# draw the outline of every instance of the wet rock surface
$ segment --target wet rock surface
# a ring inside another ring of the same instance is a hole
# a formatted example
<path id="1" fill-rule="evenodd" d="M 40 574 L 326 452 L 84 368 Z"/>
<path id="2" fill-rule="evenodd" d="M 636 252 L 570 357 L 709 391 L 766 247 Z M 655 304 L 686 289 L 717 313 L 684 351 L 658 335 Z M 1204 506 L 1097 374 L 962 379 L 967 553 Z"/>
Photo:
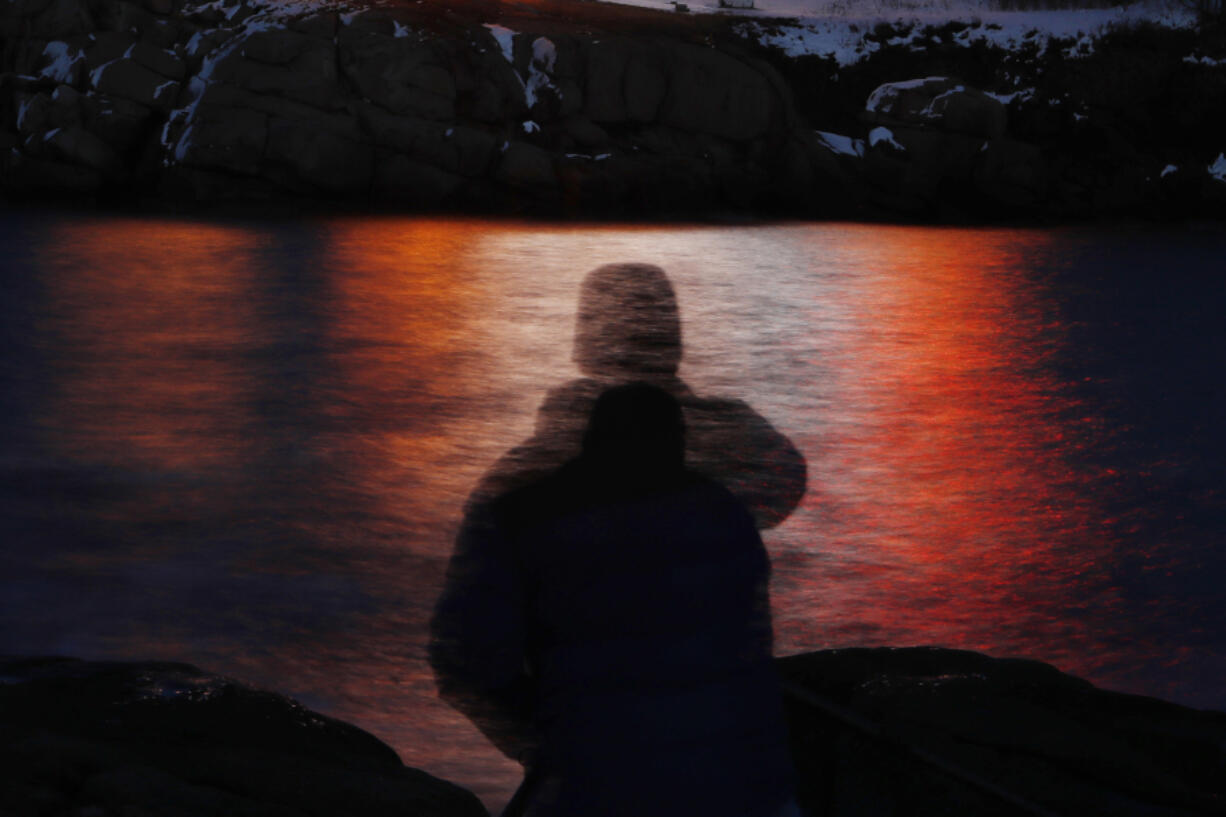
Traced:
<path id="1" fill-rule="evenodd" d="M 803 804 L 814 815 L 1156 815 L 1226 815 L 1226 714 L 1189 709 L 1150 698 L 1108 692 L 1037 661 L 992 658 L 977 653 L 933 648 L 831 650 L 780 659 Z"/>
<path id="2" fill-rule="evenodd" d="M 517 17 L 511 7 L 481 2 L 311 6 L 256 0 L 12 0 L 0 6 L 0 196 L 18 204 L 37 198 L 190 206 L 273 200 L 423 210 L 625 217 L 746 213 L 811 217 L 896 218 L 944 221 L 1216 216 L 1226 201 L 1226 180 L 1205 171 L 1221 146 L 1203 124 L 1226 104 L 1226 61 L 1185 57 L 1218 47 L 1213 32 L 1114 32 L 1090 55 L 1048 47 L 1042 54 L 952 46 L 960 32 L 908 33 L 881 26 L 870 57 L 846 67 L 819 56 L 790 57 L 747 34 L 734 17 L 620 10 L 576 0 L 550 0 Z M 830 135 L 861 147 L 839 151 Z"/>
<path id="3" fill-rule="evenodd" d="M 487 813 L 474 794 L 402 764 L 392 749 L 358 728 L 314 712 L 285 697 L 207 673 L 186 664 L 98 662 L 52 659 L 0 659 L 0 814 L 33 817 L 40 815 L 78 815 L 140 817 L 147 815 L 235 815 L 300 817 L 337 814 L 484 817 Z"/>

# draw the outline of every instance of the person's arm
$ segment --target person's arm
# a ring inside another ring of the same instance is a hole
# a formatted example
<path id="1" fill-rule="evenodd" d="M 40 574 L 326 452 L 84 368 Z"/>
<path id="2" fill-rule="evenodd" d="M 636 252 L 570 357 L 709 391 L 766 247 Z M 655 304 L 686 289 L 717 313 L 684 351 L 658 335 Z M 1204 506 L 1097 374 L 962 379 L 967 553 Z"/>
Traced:
<path id="1" fill-rule="evenodd" d="M 789 439 L 743 401 L 724 398 L 705 398 L 689 396 L 682 399 L 687 426 L 687 461 L 694 470 L 724 485 L 750 511 L 759 529 L 771 528 L 781 523 L 797 506 L 805 493 L 807 482 L 806 460 Z"/>
<path id="2" fill-rule="evenodd" d="M 431 623 L 430 659 L 441 698 L 465 715 L 508 757 L 523 762 L 534 746 L 532 719 L 534 690 L 526 662 L 525 604 L 523 581 L 509 542 L 495 522 L 487 504 L 481 504 L 467 513 L 448 567 L 446 582 Z"/>

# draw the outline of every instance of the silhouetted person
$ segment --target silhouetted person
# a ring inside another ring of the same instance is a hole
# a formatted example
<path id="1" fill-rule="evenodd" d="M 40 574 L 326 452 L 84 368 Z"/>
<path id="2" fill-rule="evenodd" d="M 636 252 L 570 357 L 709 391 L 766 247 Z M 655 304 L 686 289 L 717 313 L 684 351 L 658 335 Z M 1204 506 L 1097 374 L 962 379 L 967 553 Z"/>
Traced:
<path id="1" fill-rule="evenodd" d="M 649 382 L 674 396 L 682 407 L 688 432 L 686 458 L 691 468 L 723 484 L 748 507 L 760 529 L 777 525 L 792 512 L 806 490 L 806 467 L 804 459 L 790 441 L 741 400 L 697 396 L 677 375 L 683 352 L 681 324 L 675 293 L 664 271 L 653 264 L 609 264 L 590 272 L 582 285 L 574 339 L 573 359 L 583 376 L 551 390 L 540 407 L 533 436 L 503 456 L 490 470 L 474 493 L 474 500 L 496 496 L 548 473 L 579 453 L 582 433 L 597 396 L 610 386 L 630 382 Z"/>
<path id="2" fill-rule="evenodd" d="M 434 620 L 431 656 L 442 696 L 474 720 L 502 751 L 526 764 L 529 773 L 514 809 L 532 817 L 774 817 L 792 801 L 792 773 L 772 659 L 767 556 L 750 513 L 726 488 L 686 468 L 683 413 L 675 397 L 649 384 L 629 384 L 607 390 L 595 403 L 577 457 L 544 478 L 469 509 Z"/>

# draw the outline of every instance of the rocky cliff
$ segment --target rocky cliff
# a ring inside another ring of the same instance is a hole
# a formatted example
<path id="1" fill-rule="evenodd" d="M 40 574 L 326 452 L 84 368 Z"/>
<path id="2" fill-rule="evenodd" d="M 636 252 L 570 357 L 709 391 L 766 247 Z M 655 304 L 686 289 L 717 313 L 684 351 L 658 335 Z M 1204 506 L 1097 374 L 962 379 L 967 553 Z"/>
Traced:
<path id="1" fill-rule="evenodd" d="M 1226 157 L 1219 176 L 1185 169 L 1203 164 L 1213 137 L 1186 138 L 1197 117 L 1226 101 L 1226 73 L 1212 57 L 1187 65 L 1184 41 L 1134 44 L 1112 56 L 1116 70 L 1167 72 L 1138 91 L 1160 97 L 1178 79 L 1188 121 L 1177 134 L 1138 125 L 1157 103 L 1118 94 L 1096 62 L 1081 55 L 1077 83 L 1050 67 L 1051 54 L 997 54 L 884 32 L 871 58 L 849 67 L 815 55 L 793 57 L 737 18 L 619 10 L 578 0 L 538 0 L 533 4 L 329 1 L 243 0 L 8 0 L 0 5 L 0 193 L 18 205 L 37 198 L 180 204 L 273 200 L 447 211 L 632 216 L 744 213 L 814 217 L 897 217 L 948 220 L 1219 213 L 1226 198 Z M 1062 108 L 1043 92 L 1001 94 L 1029 72 L 1050 76 Z"/>
<path id="2" fill-rule="evenodd" d="M 5 52 L 0 137 L 6 152 L 4 190 L 11 198 L 70 192 L 124 196 L 136 191 L 177 201 L 293 196 L 401 204 L 430 210 L 656 212 L 696 205 L 775 208 L 780 199 L 821 203 L 838 171 L 832 156 L 799 137 L 788 91 L 769 64 L 708 46 L 696 34 L 591 32 L 572 22 L 543 18 L 528 32 L 481 20 L 485 15 L 416 5 L 351 8 L 241 4 L 236 0 L 179 6 L 179 0 L 16 0 L 4 6 Z"/>

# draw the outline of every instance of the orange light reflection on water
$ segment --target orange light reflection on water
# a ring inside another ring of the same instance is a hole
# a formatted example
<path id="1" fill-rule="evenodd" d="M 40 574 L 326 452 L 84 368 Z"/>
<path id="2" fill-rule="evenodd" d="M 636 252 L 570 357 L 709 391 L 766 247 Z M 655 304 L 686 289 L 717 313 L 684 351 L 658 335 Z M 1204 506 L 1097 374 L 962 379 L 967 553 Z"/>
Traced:
<path id="1" fill-rule="evenodd" d="M 814 485 L 807 501 L 822 523 L 808 532 L 816 549 L 827 551 L 829 573 L 799 607 L 820 620 L 786 622 L 793 646 L 813 647 L 814 632 L 828 644 L 929 643 L 1039 656 L 1063 663 L 1093 642 L 1091 622 L 1070 613 L 1083 604 L 1077 589 L 1094 587 L 1098 605 L 1110 605 L 1100 586 L 1110 549 L 1095 510 L 1085 499 L 1087 474 L 1073 472 L 1067 456 L 1077 445 L 1076 430 L 1068 428 L 1068 402 L 1060 403 L 1060 386 L 1044 357 L 1062 336 L 1039 283 L 1030 279 L 1018 254 L 1031 249 L 1017 232 L 894 228 L 857 230 L 849 229 L 861 271 L 848 294 L 862 319 L 825 350 L 834 384 L 809 387 L 828 394 L 830 419 L 817 443 L 823 453 L 811 466 Z M 1042 243 L 1043 232 L 1021 232 L 1023 238 Z"/>
<path id="2" fill-rule="evenodd" d="M 57 398 L 43 421 L 57 445 L 66 455 L 102 466 L 129 466 L 173 471 L 233 465 L 246 446 L 244 430 L 249 418 L 244 398 L 250 386 L 244 367 L 233 352 L 250 342 L 252 257 L 262 246 L 261 233 L 238 226 L 172 221 L 151 225 L 137 218 L 59 224 L 46 243 L 47 286 L 54 309 L 45 319 L 58 348 L 72 357 L 61 367 Z"/>

